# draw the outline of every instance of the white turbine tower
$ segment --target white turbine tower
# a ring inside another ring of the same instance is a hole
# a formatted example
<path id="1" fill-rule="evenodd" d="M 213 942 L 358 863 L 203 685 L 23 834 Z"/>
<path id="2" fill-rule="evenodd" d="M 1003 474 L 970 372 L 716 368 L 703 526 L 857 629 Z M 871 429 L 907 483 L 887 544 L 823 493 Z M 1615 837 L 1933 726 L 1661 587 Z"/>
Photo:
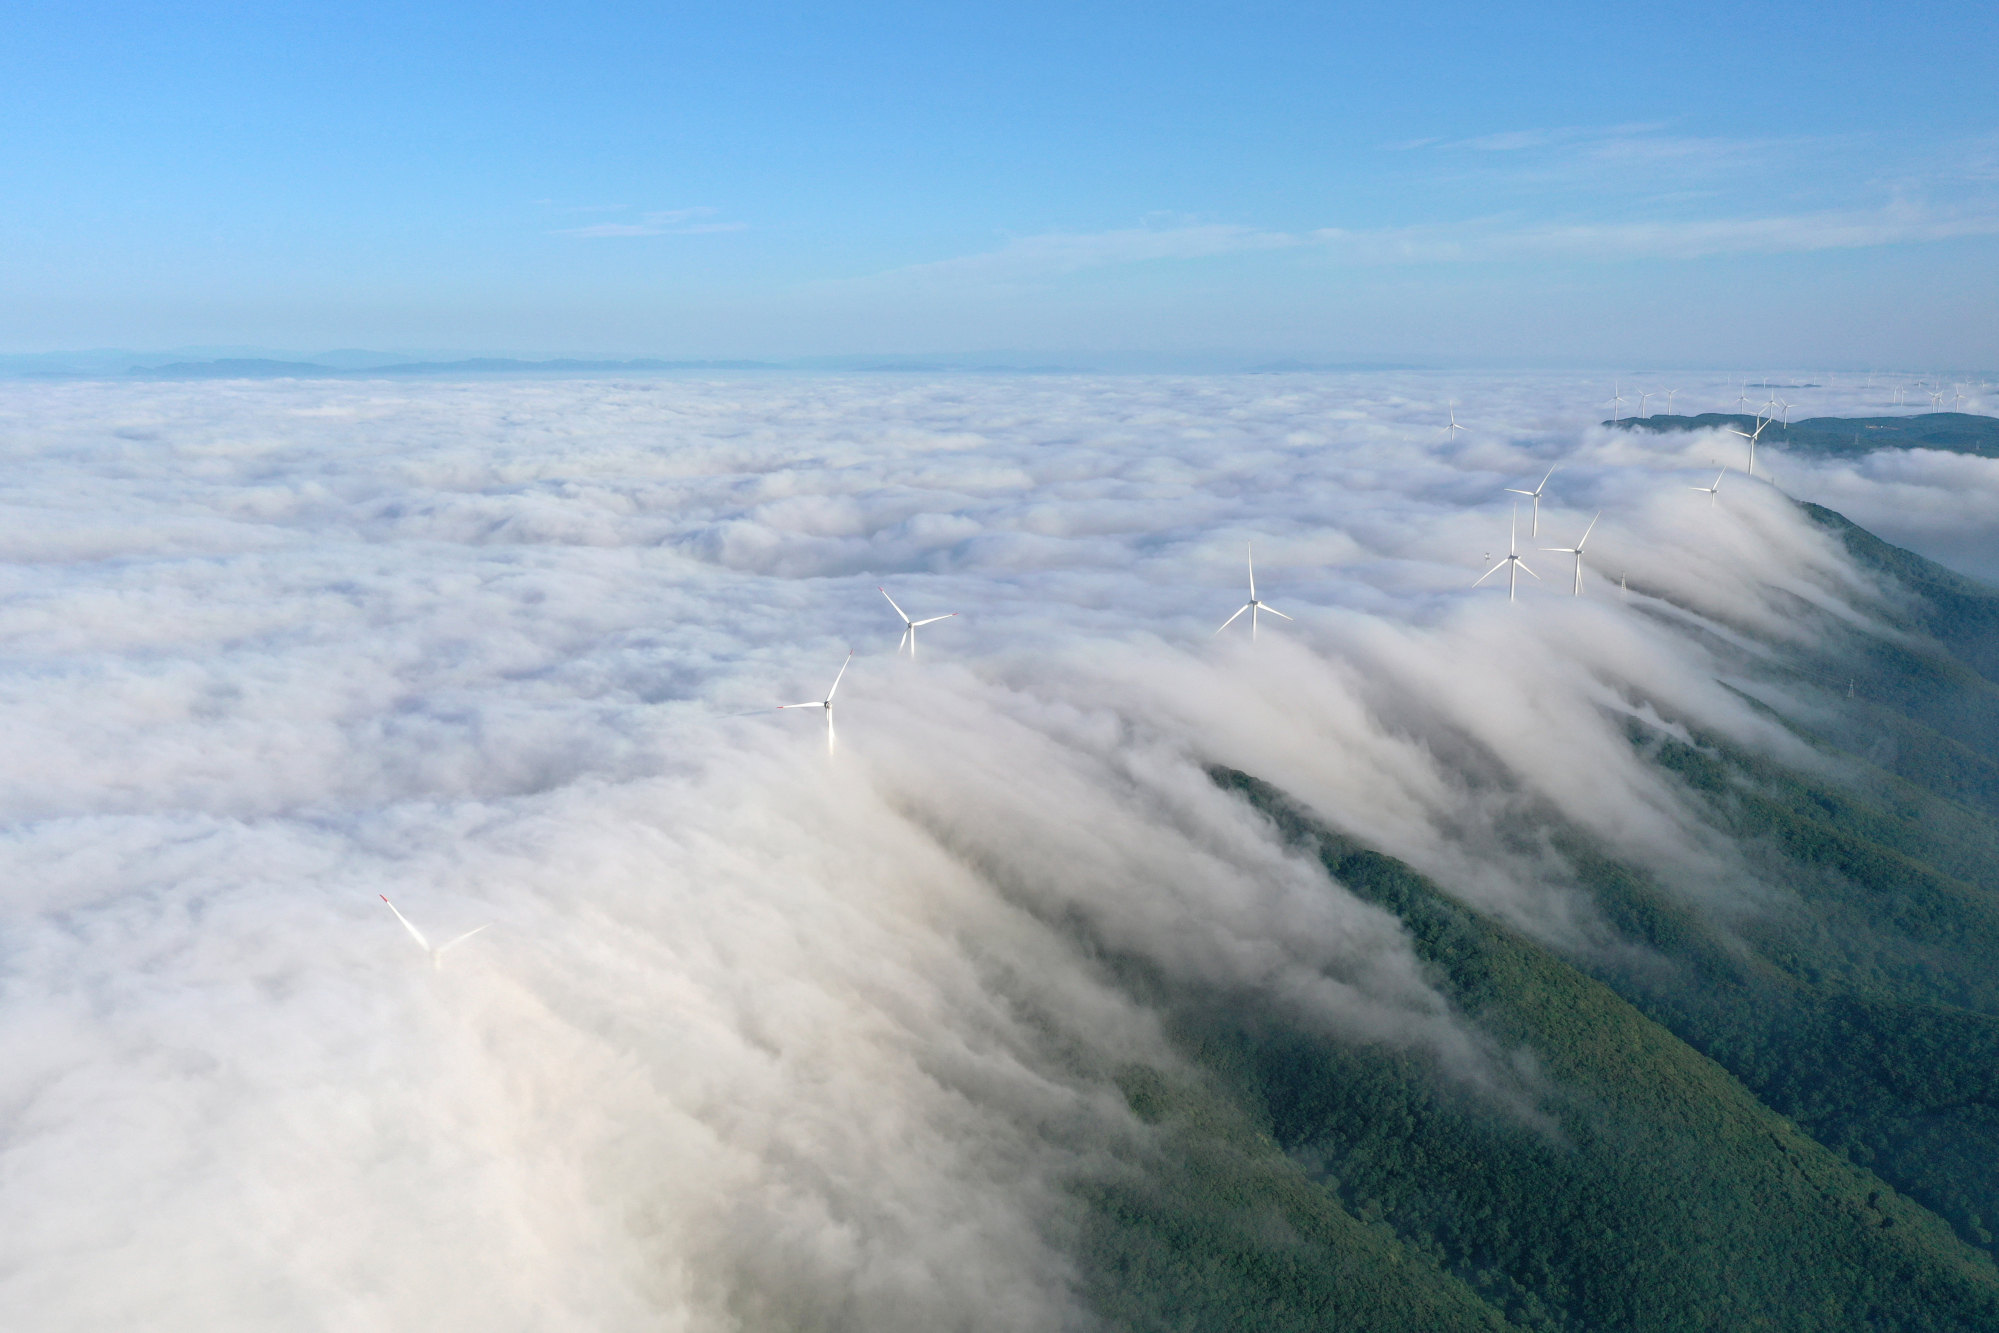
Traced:
<path id="1" fill-rule="evenodd" d="M 807 701 L 799 703 L 778 706 L 779 710 L 794 708 L 806 708 L 817 707 L 825 711 L 829 755 L 834 752 L 835 736 L 833 717 L 833 699 L 844 673 L 851 661 L 853 654 L 851 648 L 825 698 L 818 701 Z"/>
<path id="2" fill-rule="evenodd" d="M 1257 617 L 1260 612 L 1266 612 L 1288 620 L 1293 618 L 1258 600 L 1255 589 L 1253 565 L 1253 546 L 1248 549 L 1249 600 L 1233 614 L 1211 635 L 1211 639 L 1217 636 L 1246 611 L 1251 614 L 1252 643 L 1257 639 Z"/>
<path id="3" fill-rule="evenodd" d="M 378 895 L 419 945 L 430 956 L 434 969 L 441 969 L 441 957 L 443 953 L 488 928 L 493 923 L 489 922 L 433 948 L 426 938 L 395 906 L 385 895 Z"/>
<path id="4" fill-rule="evenodd" d="M 1754 433 L 1746 433 L 1732 427 L 1728 428 L 1730 432 L 1748 440 L 1748 464 L 1745 470 L 1746 475 L 1754 475 L 1754 456 L 1756 444 L 1761 433 L 1771 422 L 1767 419 L 1759 419 Z"/>
<path id="5" fill-rule="evenodd" d="M 1523 570 L 1539 582 L 1539 576 L 1526 566 L 1517 553 L 1517 503 L 1513 511 L 1509 540 L 1509 551 L 1507 556 L 1484 573 L 1471 585 L 1475 588 L 1503 568 L 1508 572 L 1508 592 L 1509 602 L 1515 601 L 1517 573 Z"/>
<path id="6" fill-rule="evenodd" d="M 1531 491 L 1520 488 L 1504 488 L 1510 493 L 1514 493 L 1529 497 L 1532 502 L 1532 528 L 1529 536 L 1538 538 L 1538 506 L 1546 485 L 1557 465 L 1551 465 L 1542 482 Z"/>
<path id="7" fill-rule="evenodd" d="M 955 612 L 913 621 L 884 589 L 878 585 L 878 589 L 903 621 L 905 626 L 902 637 L 898 644 L 897 652 L 900 653 L 904 644 L 908 646 L 912 661 L 916 654 L 916 628 L 957 616 Z"/>
<path id="8" fill-rule="evenodd" d="M 1689 488 L 1710 495 L 1711 508 L 1718 499 L 1718 489 L 1726 471 L 1724 467 L 1718 474 L 1714 483 L 1709 486 L 1693 486 Z"/>
<path id="9" fill-rule="evenodd" d="M 1599 510 L 1573 548 L 1541 548 L 1552 553 L 1566 553 L 1574 555 L 1574 574 L 1572 590 L 1572 596 L 1580 596 L 1584 549 L 1587 541 L 1601 515 Z"/>

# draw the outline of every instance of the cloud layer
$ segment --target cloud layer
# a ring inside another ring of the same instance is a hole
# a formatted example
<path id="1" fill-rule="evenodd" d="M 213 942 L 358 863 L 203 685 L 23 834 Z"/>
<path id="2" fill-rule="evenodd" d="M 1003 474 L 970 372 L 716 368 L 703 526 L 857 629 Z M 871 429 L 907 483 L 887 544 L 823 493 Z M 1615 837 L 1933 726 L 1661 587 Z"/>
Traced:
<path id="1" fill-rule="evenodd" d="M 1560 381 L 1278 376 L 1217 379 L 768 378 L 448 383 L 6 384 L 0 419 L 9 468 L 0 541 L 5 909 L 0 1197 L 0 1300 L 41 1327 L 905 1328 L 1080 1325 L 1062 1247 L 1075 1220 L 1069 1188 L 1141 1136 L 1104 1074 L 1121 1061 L 1171 1062 L 1158 1022 L 1104 970 L 1107 953 L 1350 1037 L 1408 1045 L 1508 1108 L 1533 1093 L 1437 996 L 1394 920 L 1329 884 L 1203 776 L 1214 761 L 1250 769 L 1527 930 L 1586 947 L 1601 934 L 1530 829 L 1558 818 L 1649 864 L 1717 914 L 1754 910 L 1754 878 L 1623 739 L 1624 723 L 1713 729 L 1801 762 L 1806 756 L 1744 696 L 1775 698 L 1769 654 L 1873 610 L 1875 593 L 1769 484 L 1732 475 L 1714 505 L 1692 489 L 1722 437 L 1635 438 L 1595 427 L 1608 387 Z M 1767 467 L 1898 537 L 1987 553 L 1990 503 L 1908 518 L 1923 495 L 1990 493 L 1999 464 L 1915 454 L 1822 468 L 1771 454 Z M 1510 496 L 1556 464 L 1520 602 L 1470 581 L 1507 547 Z M 385 893 L 435 939 L 495 921 L 434 970 L 381 906 Z M 1243 598 L 1252 541 L 1261 596 L 1296 620 L 1208 637 Z M 823 718 L 770 707 L 821 693 L 851 646 L 832 756 Z M 916 617 L 956 610 L 903 662 L 881 583 Z M 1557 554 L 1602 509 L 1580 600 Z M 1679 408 L 1721 407 L 1731 390 L 1690 384 Z M 1831 409 L 1881 390 L 1820 390 Z M 1447 399 L 1471 432 L 1445 440 Z"/>

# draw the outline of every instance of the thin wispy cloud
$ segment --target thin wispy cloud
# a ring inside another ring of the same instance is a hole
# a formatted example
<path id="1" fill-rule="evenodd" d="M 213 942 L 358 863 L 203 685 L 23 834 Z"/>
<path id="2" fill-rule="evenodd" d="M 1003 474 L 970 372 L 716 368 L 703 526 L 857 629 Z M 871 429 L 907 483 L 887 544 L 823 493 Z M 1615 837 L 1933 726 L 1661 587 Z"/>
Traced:
<path id="1" fill-rule="evenodd" d="M 915 265 L 896 270 L 897 274 L 917 279 L 964 280 L 1001 282 L 1040 278 L 1108 266 L 1152 261 L 1191 260 L 1249 251 L 1291 248 L 1302 243 L 1302 238 L 1281 232 L 1238 225 L 1212 224 L 1159 228 L 1131 228 L 1092 233 L 1051 233 L 1019 238 L 993 251 Z"/>
<path id="2" fill-rule="evenodd" d="M 875 279 L 922 283 L 998 285 L 1044 281 L 1086 270 L 1143 263 L 1182 262 L 1261 252 L 1296 251 L 1351 265 L 1452 264 L 1492 262 L 1686 260 L 1741 254 L 1783 254 L 1928 243 L 1967 237 L 1999 235 L 1999 209 L 1943 210 L 1911 202 L 1875 208 L 1724 218 L 1642 221 L 1535 222 L 1504 217 L 1374 229 L 1323 228 L 1297 231 L 1220 224 L 1037 235 L 1013 240 L 995 250 L 892 270 Z"/>
<path id="3" fill-rule="evenodd" d="M 1806 196 L 1830 188 L 1855 189 L 1861 184 L 1852 169 L 1855 162 L 1880 160 L 1886 148 L 1825 136 L 1734 136 L 1677 132 L 1667 121 L 1599 126 L 1561 126 L 1519 129 L 1458 138 L 1436 137 L 1385 145 L 1383 151 L 1402 156 L 1406 168 L 1422 170 L 1431 184 L 1467 189 L 1487 199 L 1511 192 L 1537 198 L 1556 190 L 1618 199 L 1659 198 L 1688 189 L 1754 191 L 1807 182 Z"/>
<path id="4" fill-rule="evenodd" d="M 577 227 L 556 229 L 553 234 L 585 239 L 709 234 L 745 230 L 747 223 L 715 220 L 718 209 L 704 206 L 691 208 L 645 212 L 637 221 L 595 223 Z M 570 211 L 620 211 L 588 209 Z"/>
<path id="5" fill-rule="evenodd" d="M 1342 261 L 1362 264 L 1551 261 L 1687 260 L 1741 254 L 1784 254 L 1937 242 L 1965 237 L 1999 235 L 1999 210 L 1963 213 L 1935 210 L 1916 205 L 1895 205 L 1877 209 L 1692 220 L 1534 224 L 1486 221 L 1371 230 L 1320 229 L 1303 238 Z"/>

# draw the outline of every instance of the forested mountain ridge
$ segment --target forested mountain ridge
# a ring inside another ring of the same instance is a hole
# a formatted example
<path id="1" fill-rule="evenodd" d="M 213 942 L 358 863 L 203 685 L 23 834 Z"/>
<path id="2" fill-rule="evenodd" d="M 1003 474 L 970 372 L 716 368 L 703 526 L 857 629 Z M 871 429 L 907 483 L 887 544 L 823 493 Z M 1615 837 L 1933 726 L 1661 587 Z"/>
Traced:
<path id="1" fill-rule="evenodd" d="M 1803 735 L 1832 761 L 1823 773 L 1803 774 L 1708 735 L 1680 738 L 1633 722 L 1629 740 L 1740 846 L 1776 906 L 1740 921 L 1716 922 L 1571 828 L 1549 829 L 1578 886 L 1625 947 L 1558 951 L 1470 907 L 1403 862 L 1346 836 L 1255 775 L 1217 767 L 1210 773 L 1345 889 L 1397 915 L 1452 1009 L 1535 1072 L 1533 1112 L 1509 1111 L 1414 1053 L 1327 1038 L 1241 996 L 1169 987 L 1129 960 L 1107 960 L 1167 1019 L 1186 1068 L 1124 1070 L 1119 1087 L 1159 1136 L 1150 1157 L 1084 1189 L 1082 1284 L 1108 1325 L 1130 1328 L 1999 1329 L 1999 764 L 1999 595 L 1808 506 L 1862 564 L 1891 582 L 1892 634 L 1830 639 L 1821 659 L 1796 662 L 1802 680 L 1853 682 L 1838 722 Z"/>
<path id="2" fill-rule="evenodd" d="M 1924 448 L 1999 458 L 1999 418 L 1960 412 L 1938 412 L 1909 415 L 1851 418 L 1827 417 L 1775 423 L 1763 428 L 1762 441 L 1794 452 L 1855 458 L 1878 449 Z M 1762 419 L 1752 414 L 1706 413 L 1689 416 L 1657 414 L 1602 422 L 1606 426 L 1656 433 L 1724 429 L 1753 432 Z"/>

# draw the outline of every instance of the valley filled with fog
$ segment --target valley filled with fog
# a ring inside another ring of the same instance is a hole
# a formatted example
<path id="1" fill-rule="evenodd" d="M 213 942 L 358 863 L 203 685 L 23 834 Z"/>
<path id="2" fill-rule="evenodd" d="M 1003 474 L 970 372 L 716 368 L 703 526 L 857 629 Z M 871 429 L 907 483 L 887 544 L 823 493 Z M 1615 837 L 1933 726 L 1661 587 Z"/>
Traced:
<path id="1" fill-rule="evenodd" d="M 1210 774 L 1239 769 L 1529 939 L 1587 958 L 1624 950 L 1546 829 L 1579 830 L 1725 935 L 1779 909 L 1757 861 L 1628 736 L 1714 737 L 1802 773 L 1829 765 L 1800 735 L 1828 727 L 1849 683 L 1817 666 L 1845 634 L 1890 634 L 1899 600 L 1791 496 L 1975 576 L 1999 574 L 1999 461 L 1921 450 L 1830 462 L 1763 445 L 1749 479 L 1736 438 L 1609 430 L 1609 384 L 1570 376 L 790 376 L 0 384 L 0 853 L 10 889 L 0 921 L 0 1211 L 0 1302 L 41 1327 L 822 1328 L 1091 1327 L 1075 1270 L 1076 1182 L 1116 1169 L 1148 1132 L 1113 1075 L 1184 1059 L 1131 973 L 1262 1003 L 1304 1031 L 1401 1051 L 1495 1115 L 1540 1132 L 1547 1076 L 1533 1055 L 1466 1020 L 1389 910 L 1346 892 Z M 1794 417 L 1894 412 L 1883 386 L 1786 388 Z M 1735 411 L 1736 383 L 1688 378 L 1675 411 Z M 493 923 L 431 965 L 382 904 L 384 894 L 435 942 Z M 1215 630 L 1245 599 L 1252 544 L 1258 597 L 1289 617 Z M 1505 555 L 1514 521 L 1531 578 L 1474 580 Z M 911 660 L 880 585 L 925 626 Z M 833 714 L 775 706 L 820 697 L 852 650 Z M 1600 512 L 1574 598 L 1570 546 Z"/>

